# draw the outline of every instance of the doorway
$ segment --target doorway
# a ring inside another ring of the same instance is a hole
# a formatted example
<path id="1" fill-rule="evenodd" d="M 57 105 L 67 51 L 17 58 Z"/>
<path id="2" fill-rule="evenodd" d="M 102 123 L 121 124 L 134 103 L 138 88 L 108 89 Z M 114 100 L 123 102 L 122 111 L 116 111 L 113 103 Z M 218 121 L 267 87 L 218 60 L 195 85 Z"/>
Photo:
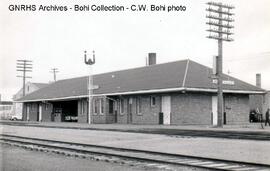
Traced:
<path id="1" fill-rule="evenodd" d="M 163 123 L 167 125 L 170 125 L 171 121 L 171 97 L 169 96 L 162 96 L 162 107 L 163 119 Z"/>
<path id="2" fill-rule="evenodd" d="M 217 96 L 212 96 L 212 125 L 215 126 L 216 126 L 218 122 L 217 111 Z"/>
<path id="3" fill-rule="evenodd" d="M 42 118 L 42 103 L 39 104 L 38 115 L 38 121 L 41 122 Z"/>
<path id="4" fill-rule="evenodd" d="M 29 121 L 30 109 L 30 104 L 27 104 L 26 109 L 26 121 Z"/>

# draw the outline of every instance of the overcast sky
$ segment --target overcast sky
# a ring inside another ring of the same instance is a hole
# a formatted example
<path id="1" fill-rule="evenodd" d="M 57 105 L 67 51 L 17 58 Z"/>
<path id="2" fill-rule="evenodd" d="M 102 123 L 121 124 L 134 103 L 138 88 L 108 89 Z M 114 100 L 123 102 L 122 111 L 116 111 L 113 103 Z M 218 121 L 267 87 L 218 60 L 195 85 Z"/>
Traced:
<path id="1" fill-rule="evenodd" d="M 96 63 L 93 69 L 93 73 L 100 73 L 143 66 L 148 52 L 157 52 L 157 63 L 162 63 L 179 60 L 190 59 L 211 67 L 213 56 L 217 54 L 217 41 L 207 38 L 206 11 L 206 1 L 202 0 L 148 1 L 102 1 L 72 1 L 68 2 L 60 1 L 17 1 L 1 0 L 0 5 L 0 20 L 1 24 L 0 31 L 0 94 L 2 94 L 2 100 L 9 100 L 22 86 L 22 79 L 15 76 L 21 74 L 16 71 L 16 60 L 21 59 L 33 60 L 33 72 L 28 75 L 34 77 L 27 80 L 33 82 L 48 82 L 53 80 L 53 74 L 49 72 L 51 68 L 57 68 L 61 71 L 57 74 L 57 79 L 63 79 L 88 75 L 88 66 L 84 65 L 83 56 L 84 50 L 88 51 L 90 56 L 92 50 L 96 50 Z M 230 1 L 221 1 L 235 6 L 234 12 L 235 16 L 233 42 L 224 42 L 223 48 L 224 64 L 224 73 L 230 71 L 230 75 L 255 85 L 255 73 L 262 73 L 262 87 L 270 91 L 270 0 L 234 0 Z M 128 11 L 122 12 L 75 12 L 71 10 L 64 12 L 51 12 L 31 11 L 25 12 L 21 11 L 13 12 L 7 8 L 12 4 L 57 5 L 72 7 L 76 4 L 119 5 L 129 6 L 133 4 L 162 5 L 186 5 L 186 12 L 132 12 Z"/>

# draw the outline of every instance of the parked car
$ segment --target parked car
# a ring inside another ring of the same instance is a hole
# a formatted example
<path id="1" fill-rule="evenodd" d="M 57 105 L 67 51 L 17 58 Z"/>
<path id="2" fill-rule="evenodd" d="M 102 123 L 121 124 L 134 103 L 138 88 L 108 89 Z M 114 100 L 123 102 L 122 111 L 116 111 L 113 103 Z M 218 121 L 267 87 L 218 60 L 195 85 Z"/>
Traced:
<path id="1" fill-rule="evenodd" d="M 21 120 L 16 116 L 12 116 L 11 115 L 10 120 L 14 121 Z"/>

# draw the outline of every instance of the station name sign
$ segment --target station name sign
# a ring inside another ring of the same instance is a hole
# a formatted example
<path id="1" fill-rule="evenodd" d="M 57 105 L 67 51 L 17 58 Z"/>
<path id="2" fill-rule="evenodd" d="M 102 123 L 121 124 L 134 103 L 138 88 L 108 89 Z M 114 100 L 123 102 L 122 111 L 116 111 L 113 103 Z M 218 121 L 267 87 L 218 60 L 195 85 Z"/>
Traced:
<path id="1" fill-rule="evenodd" d="M 235 85 L 235 82 L 231 80 L 222 80 L 222 84 L 227 85 Z M 212 83 L 217 84 L 218 82 L 218 80 L 217 79 L 214 79 L 213 78 Z"/>
<path id="2" fill-rule="evenodd" d="M 92 87 L 88 86 L 88 91 L 89 89 L 94 90 L 99 89 L 99 86 L 97 85 L 92 85 Z"/>

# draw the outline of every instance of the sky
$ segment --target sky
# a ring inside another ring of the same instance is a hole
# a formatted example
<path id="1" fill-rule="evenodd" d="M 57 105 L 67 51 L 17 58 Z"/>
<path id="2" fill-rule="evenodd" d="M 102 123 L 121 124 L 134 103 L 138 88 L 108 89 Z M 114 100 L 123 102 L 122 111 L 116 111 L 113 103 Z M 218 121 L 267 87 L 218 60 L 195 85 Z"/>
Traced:
<path id="1" fill-rule="evenodd" d="M 33 72 L 27 74 L 32 77 L 26 81 L 47 83 L 53 81 L 53 74 L 49 72 L 53 68 L 58 68 L 57 80 L 89 75 L 89 66 L 84 64 L 84 51 L 88 50 L 88 57 L 95 49 L 96 61 L 93 67 L 93 74 L 145 66 L 147 54 L 151 52 L 157 52 L 157 63 L 162 63 L 186 59 L 190 59 L 212 68 L 213 56 L 217 55 L 218 44 L 216 40 L 206 38 L 208 28 L 205 10 L 207 6 L 205 0 L 173 0 L 169 1 L 153 0 L 146 1 L 96 0 L 89 1 L 83 0 L 71 1 L 49 0 L 51 1 L 23 0 L 17 1 L 1 0 L 0 5 L 0 91 L 3 100 L 11 100 L 12 96 L 22 87 L 22 79 L 15 76 L 22 74 L 16 71 L 16 60 L 24 59 L 33 61 Z M 262 88 L 270 90 L 270 0 L 221 0 L 220 2 L 234 5 L 234 29 L 233 42 L 223 42 L 223 72 L 254 85 L 256 72 L 262 74 Z M 52 5 L 73 7 L 75 5 L 122 5 L 126 7 L 133 5 L 166 5 L 185 6 L 187 10 L 170 12 L 164 11 L 130 11 L 112 12 L 76 11 L 70 10 L 62 12 L 56 11 L 9 11 L 9 5 L 29 5 Z"/>

